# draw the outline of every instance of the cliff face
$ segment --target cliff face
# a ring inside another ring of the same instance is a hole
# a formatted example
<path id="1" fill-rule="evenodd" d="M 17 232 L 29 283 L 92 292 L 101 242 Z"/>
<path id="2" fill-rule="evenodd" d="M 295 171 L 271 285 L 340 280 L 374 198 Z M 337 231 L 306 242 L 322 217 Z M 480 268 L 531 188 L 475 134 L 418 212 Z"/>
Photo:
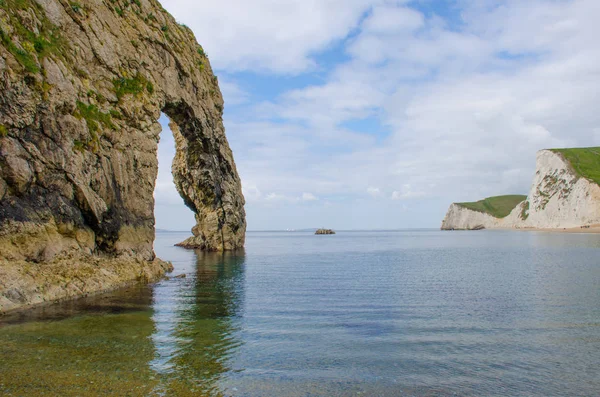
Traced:
<path id="1" fill-rule="evenodd" d="M 442 223 L 441 230 L 471 230 L 479 228 L 486 228 L 486 229 L 498 227 L 501 220 L 488 214 L 463 207 L 455 203 L 453 203 L 450 207 Z"/>
<path id="2" fill-rule="evenodd" d="M 225 250 L 244 246 L 246 224 L 240 181 L 222 122 L 223 99 L 206 55 L 188 28 L 179 24 L 154 0 L 89 0 L 78 3 L 61 0 L 2 0 L 0 18 L 0 272 L 17 272 L 30 264 L 56 264 L 67 258 L 73 264 L 100 260 L 97 267 L 108 266 L 118 258 L 139 263 L 138 276 L 150 267 L 156 275 L 167 267 L 153 264 L 154 218 L 154 189 L 157 173 L 157 145 L 161 129 L 158 119 L 162 110 L 172 120 L 177 152 L 172 168 L 175 183 L 187 206 L 195 212 L 197 224 L 185 246 L 210 250 Z M 3 307 L 36 302 L 31 291 L 36 289 L 46 299 L 38 284 L 45 281 L 31 282 L 31 289 L 20 289 L 18 279 L 8 285 L 0 275 L 0 312 Z M 118 276 L 111 285 L 132 277 Z"/>
<path id="3" fill-rule="evenodd" d="M 566 228 L 592 225 L 600 223 L 600 185 L 578 174 L 561 153 L 549 150 L 538 151 L 536 171 L 533 184 L 526 203 L 527 213 L 523 222 L 523 227 L 548 228 Z M 600 155 L 597 161 L 600 165 Z"/>
<path id="4" fill-rule="evenodd" d="M 595 182 L 580 175 L 573 166 L 560 152 L 551 150 L 543 150 L 537 153 L 536 172 L 530 192 L 526 200 L 518 204 L 506 218 L 497 218 L 485 213 L 472 210 L 453 203 L 442 223 L 442 229 L 446 230 L 459 229 L 473 229 L 481 226 L 488 228 L 569 228 L 600 224 L 600 186 Z M 600 155 L 597 162 L 600 164 Z"/>

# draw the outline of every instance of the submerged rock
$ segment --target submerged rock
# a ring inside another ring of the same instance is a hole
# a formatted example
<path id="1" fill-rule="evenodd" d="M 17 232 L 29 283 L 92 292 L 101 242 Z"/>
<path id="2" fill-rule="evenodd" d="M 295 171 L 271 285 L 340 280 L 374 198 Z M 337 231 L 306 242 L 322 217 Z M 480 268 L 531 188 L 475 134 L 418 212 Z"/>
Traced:
<path id="1" fill-rule="evenodd" d="M 154 0 L 129 1 L 123 9 L 106 2 L 86 2 L 82 5 L 54 0 L 5 0 L 0 13 L 0 268 L 10 270 L 11 281 L 0 280 L 0 311 L 22 300 L 32 304 L 31 286 L 38 285 L 39 295 L 48 300 L 71 296 L 66 287 L 69 281 L 29 274 L 26 268 L 41 270 L 44 263 L 61 272 L 88 262 L 97 267 L 92 273 L 76 275 L 84 284 L 89 277 L 98 277 L 116 261 L 135 269 L 165 269 L 154 264 L 154 190 L 157 173 L 157 146 L 161 129 L 158 120 L 162 111 L 170 118 L 176 145 L 176 154 L 172 168 L 175 184 L 186 205 L 194 211 L 196 219 L 193 236 L 183 244 L 188 247 L 209 250 L 228 250 L 244 246 L 246 228 L 243 196 L 240 181 L 222 123 L 223 99 L 206 55 L 189 28 L 179 24 Z M 119 285 L 138 278 L 139 273 L 123 271 L 91 286 L 73 288 L 83 293 Z"/>

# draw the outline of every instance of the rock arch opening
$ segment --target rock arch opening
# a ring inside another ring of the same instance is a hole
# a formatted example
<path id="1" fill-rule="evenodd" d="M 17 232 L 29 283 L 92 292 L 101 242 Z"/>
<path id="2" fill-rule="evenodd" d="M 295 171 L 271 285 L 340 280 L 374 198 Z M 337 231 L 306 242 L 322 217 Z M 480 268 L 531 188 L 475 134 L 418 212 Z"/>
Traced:
<path id="1" fill-rule="evenodd" d="M 198 118 L 196 111 L 183 100 L 166 103 L 161 112 L 169 119 L 168 125 L 173 137 L 175 151 L 171 167 L 173 183 L 183 202 L 194 214 L 196 223 L 192 230 L 193 236 L 177 245 L 184 247 L 212 251 L 224 251 L 243 247 L 245 236 L 245 222 L 244 201 L 235 164 L 225 136 L 220 116 L 216 123 L 209 117 Z"/>
<path id="2" fill-rule="evenodd" d="M 172 121 L 162 112 L 159 121 L 162 129 L 159 139 L 157 155 L 158 159 L 158 173 L 155 186 L 154 195 L 155 200 L 154 205 L 155 227 L 157 231 L 168 231 L 189 232 L 195 225 L 195 218 L 194 213 L 184 202 L 175 185 L 172 173 L 172 166 L 176 151 L 174 135 L 169 125 Z"/>

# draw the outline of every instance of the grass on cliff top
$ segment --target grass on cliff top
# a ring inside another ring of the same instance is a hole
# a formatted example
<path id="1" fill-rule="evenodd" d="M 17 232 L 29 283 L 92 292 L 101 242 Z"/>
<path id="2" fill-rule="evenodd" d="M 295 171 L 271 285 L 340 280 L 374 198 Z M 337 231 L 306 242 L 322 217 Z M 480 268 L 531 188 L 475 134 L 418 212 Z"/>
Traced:
<path id="1" fill-rule="evenodd" d="M 574 170 L 578 175 L 594 182 L 600 185 L 600 147 L 591 147 L 587 148 L 552 149 L 553 152 L 561 154 L 570 164 Z"/>
<path id="2" fill-rule="evenodd" d="M 456 204 L 460 206 L 471 210 L 488 214 L 497 218 L 503 218 L 509 215 L 512 210 L 520 203 L 525 200 L 526 200 L 527 196 L 521 195 L 506 195 L 502 196 L 490 197 L 476 202 L 458 203 Z"/>

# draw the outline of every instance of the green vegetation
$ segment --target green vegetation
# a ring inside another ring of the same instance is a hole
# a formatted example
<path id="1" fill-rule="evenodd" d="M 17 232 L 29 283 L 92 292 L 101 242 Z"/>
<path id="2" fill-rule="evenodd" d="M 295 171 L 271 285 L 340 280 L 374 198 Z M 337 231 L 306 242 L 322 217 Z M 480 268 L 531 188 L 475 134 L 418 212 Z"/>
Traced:
<path id="1" fill-rule="evenodd" d="M 27 0 L 4 0 L 2 3 L 3 7 L 5 4 L 9 7 L 15 8 L 21 10 L 25 10 L 28 8 L 29 4 Z"/>
<path id="2" fill-rule="evenodd" d="M 119 100 L 125 95 L 128 94 L 137 95 L 143 92 L 145 88 L 151 95 L 154 91 L 154 87 L 152 83 L 139 73 L 138 72 L 134 78 L 130 79 L 123 77 L 113 80 L 113 83 L 115 90 L 116 95 Z"/>
<path id="3" fill-rule="evenodd" d="M 99 127 L 99 123 L 108 128 L 115 129 L 115 125 L 111 121 L 111 115 L 108 113 L 104 113 L 100 111 L 96 105 L 87 105 L 77 100 L 77 111 L 76 116 L 85 120 L 87 124 L 90 131 L 94 132 L 98 131 Z"/>
<path id="4" fill-rule="evenodd" d="M 106 113 L 101 112 L 96 105 L 88 105 L 77 100 L 77 108 L 75 116 L 86 121 L 90 135 L 90 137 L 86 142 L 76 141 L 74 143 L 74 149 L 80 151 L 84 151 L 86 148 L 96 153 L 99 148 L 100 142 L 98 134 L 101 125 L 107 128 L 116 129 L 116 126 L 111 121 L 112 112 Z"/>
<path id="5" fill-rule="evenodd" d="M 600 185 L 600 147 L 591 147 L 587 148 L 552 149 L 553 152 L 561 154 L 570 164 L 573 169 L 578 175 L 594 182 Z"/>
<path id="6" fill-rule="evenodd" d="M 38 61 L 52 54 L 64 60 L 69 45 L 62 39 L 59 29 L 48 20 L 38 4 L 30 0 L 2 0 L 2 5 L 6 10 L 8 17 L 8 21 L 6 21 L 13 29 L 12 33 L 0 29 L 0 43 L 11 53 L 27 72 L 33 73 L 37 73 L 41 70 Z M 24 23 L 21 16 L 17 11 L 24 10 L 28 12 L 33 12 L 38 19 L 37 27 L 39 34 L 32 31 Z"/>
<path id="7" fill-rule="evenodd" d="M 77 76 L 83 79 L 89 79 L 89 76 L 87 72 L 79 68 L 75 67 L 75 69 L 74 70 Z"/>
<path id="8" fill-rule="evenodd" d="M 0 137 L 6 137 L 8 135 L 8 131 L 6 127 L 4 125 L 0 124 Z"/>
<path id="9" fill-rule="evenodd" d="M 529 214 L 530 205 L 529 201 L 526 201 L 525 204 L 522 209 L 521 214 L 521 218 L 522 220 L 526 220 L 528 218 Z"/>
<path id="10" fill-rule="evenodd" d="M 490 197 L 476 202 L 464 203 L 456 203 L 460 206 L 471 210 L 488 214 L 497 218 L 503 218 L 509 215 L 512 210 L 520 203 L 528 198 L 523 195 L 507 195 L 503 196 Z"/>
<path id="11" fill-rule="evenodd" d="M 120 119 L 122 118 L 122 114 L 119 111 L 112 109 L 109 112 L 110 116 L 116 119 Z"/>
<path id="12" fill-rule="evenodd" d="M 0 29 L 0 39 L 5 48 L 9 51 L 26 70 L 31 73 L 38 73 L 40 69 L 34 57 L 28 52 L 23 49 L 19 48 L 15 45 L 11 39 L 4 31 Z"/>
<path id="13" fill-rule="evenodd" d="M 78 140 L 75 140 L 73 149 L 82 153 L 84 153 L 86 149 L 86 144 Z"/>
<path id="14" fill-rule="evenodd" d="M 98 103 L 103 104 L 109 101 L 101 94 L 93 90 L 88 90 L 87 95 L 90 98 L 95 98 Z"/>
<path id="15" fill-rule="evenodd" d="M 74 12 L 79 13 L 79 11 L 83 9 L 83 7 L 80 3 L 74 2 L 70 2 L 71 8 Z"/>

